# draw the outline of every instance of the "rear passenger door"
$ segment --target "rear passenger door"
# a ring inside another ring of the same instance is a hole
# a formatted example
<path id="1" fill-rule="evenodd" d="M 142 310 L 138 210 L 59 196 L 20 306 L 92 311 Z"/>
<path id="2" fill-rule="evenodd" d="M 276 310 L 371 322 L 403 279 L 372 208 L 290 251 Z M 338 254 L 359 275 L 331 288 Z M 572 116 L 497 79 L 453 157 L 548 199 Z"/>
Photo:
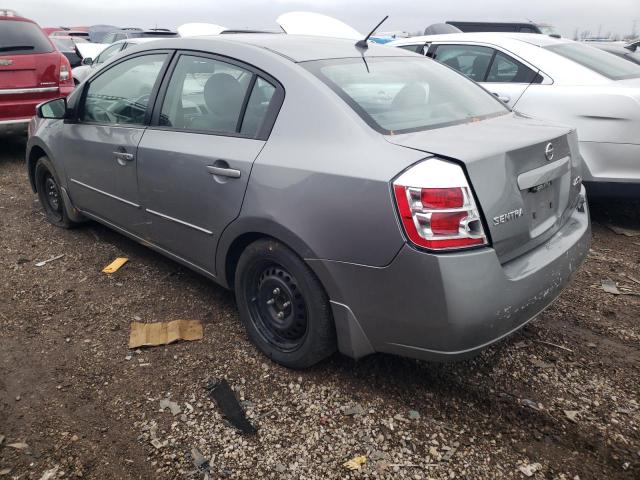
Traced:
<path id="1" fill-rule="evenodd" d="M 155 106 L 151 127 L 145 133 L 138 150 L 138 181 L 150 239 L 154 243 L 174 255 L 206 272 L 214 274 L 215 247 L 222 231 L 239 213 L 253 162 L 265 144 L 284 96 L 282 87 L 267 75 L 239 62 L 217 56 L 191 52 L 180 52 L 173 60 Z"/>
<path id="2" fill-rule="evenodd" d="M 442 63 L 446 64 L 459 71 L 480 84 L 511 108 L 514 108 L 518 101 L 529 86 L 533 83 L 540 83 L 543 79 L 539 72 L 502 51 L 487 46 L 458 44 L 441 44 L 432 46 L 429 51 L 429 56 Z"/>

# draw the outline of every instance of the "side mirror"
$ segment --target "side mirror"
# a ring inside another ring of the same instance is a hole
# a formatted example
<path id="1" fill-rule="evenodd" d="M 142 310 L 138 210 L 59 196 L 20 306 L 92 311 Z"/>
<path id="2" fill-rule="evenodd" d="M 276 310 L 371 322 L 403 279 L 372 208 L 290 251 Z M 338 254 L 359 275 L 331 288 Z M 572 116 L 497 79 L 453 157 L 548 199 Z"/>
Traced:
<path id="1" fill-rule="evenodd" d="M 67 107 L 67 103 L 66 98 L 58 98 L 41 104 L 36 107 L 36 114 L 38 118 L 47 119 L 63 119 L 66 117 Z"/>
<path id="2" fill-rule="evenodd" d="M 94 62 L 93 58 L 89 57 L 84 57 L 86 58 L 83 58 L 81 63 L 84 65 L 89 66 L 93 64 Z"/>

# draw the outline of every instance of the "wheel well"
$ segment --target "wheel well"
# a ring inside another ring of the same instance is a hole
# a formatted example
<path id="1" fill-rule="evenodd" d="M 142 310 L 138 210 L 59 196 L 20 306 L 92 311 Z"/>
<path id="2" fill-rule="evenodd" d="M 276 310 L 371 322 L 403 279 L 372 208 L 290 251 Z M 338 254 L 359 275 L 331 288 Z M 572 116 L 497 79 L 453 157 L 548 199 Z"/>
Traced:
<path id="1" fill-rule="evenodd" d="M 44 156 L 46 156 L 46 152 L 42 148 L 38 146 L 34 146 L 31 150 L 29 154 L 28 163 L 28 167 L 29 179 L 33 190 L 37 192 L 37 187 L 35 181 L 35 167 L 38 159 Z"/>
<path id="2" fill-rule="evenodd" d="M 259 233 L 252 232 L 250 233 L 245 233 L 234 240 L 229 249 L 226 257 L 225 268 L 225 275 L 228 287 L 233 290 L 235 277 L 236 268 L 240 257 L 242 253 L 248 245 L 261 238 L 272 238 L 267 235 Z"/>

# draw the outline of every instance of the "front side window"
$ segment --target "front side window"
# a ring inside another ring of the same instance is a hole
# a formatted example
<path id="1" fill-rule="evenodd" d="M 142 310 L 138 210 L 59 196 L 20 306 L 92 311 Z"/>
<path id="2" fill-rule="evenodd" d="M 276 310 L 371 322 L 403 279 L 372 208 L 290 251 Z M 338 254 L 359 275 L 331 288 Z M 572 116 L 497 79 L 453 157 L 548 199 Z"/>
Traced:
<path id="1" fill-rule="evenodd" d="M 634 78 L 640 78 L 640 65 L 628 61 L 607 52 L 602 51 L 590 46 L 575 42 L 573 43 L 564 43 L 548 46 L 544 48 L 579 64 L 612 80 L 620 80 Z"/>
<path id="2" fill-rule="evenodd" d="M 400 45 L 399 48 L 407 50 L 415 53 L 419 53 L 422 54 L 423 52 L 423 44 L 415 44 L 413 45 Z"/>
<path id="3" fill-rule="evenodd" d="M 99 54 L 95 62 L 96 64 L 100 64 L 104 63 L 111 58 L 117 54 L 122 49 L 122 44 L 115 44 L 117 45 L 112 45 Z"/>
<path id="4" fill-rule="evenodd" d="M 305 62 L 301 64 L 327 84 L 372 127 L 384 134 L 402 133 L 476 121 L 510 112 L 497 99 L 461 75 L 429 59 L 409 56 L 393 57 L 368 57 L 365 62 L 361 57 Z"/>
<path id="5" fill-rule="evenodd" d="M 273 86 L 259 77 L 254 80 L 254 74 L 247 69 L 215 59 L 186 55 L 182 55 L 179 60 L 170 81 L 160 114 L 160 125 L 177 129 L 223 134 L 243 134 L 251 137 L 256 134 L 265 116 L 275 90 Z M 252 88 L 248 101 L 244 101 Z"/>
<path id="6" fill-rule="evenodd" d="M 136 57 L 119 63 L 98 76 L 89 83 L 84 106 L 81 116 L 81 120 L 87 122 L 120 125 L 143 125 L 151 93 L 166 59 L 166 54 L 153 54 Z"/>
<path id="7" fill-rule="evenodd" d="M 490 65 L 494 51 L 490 48 L 481 46 L 465 45 L 439 45 L 436 50 L 433 58 L 442 63 L 462 73 L 475 81 L 480 82 L 484 81 Z"/>

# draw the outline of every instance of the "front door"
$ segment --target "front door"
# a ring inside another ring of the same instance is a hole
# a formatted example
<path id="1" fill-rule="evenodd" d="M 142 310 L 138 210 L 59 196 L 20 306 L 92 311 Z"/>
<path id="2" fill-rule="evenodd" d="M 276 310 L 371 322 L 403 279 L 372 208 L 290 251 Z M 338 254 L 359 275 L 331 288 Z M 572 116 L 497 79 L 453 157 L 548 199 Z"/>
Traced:
<path id="1" fill-rule="evenodd" d="M 168 53 L 154 53 L 133 57 L 116 64 L 90 80 L 86 87 L 79 109 L 78 122 L 64 124 L 62 133 L 65 147 L 63 158 L 70 194 L 74 205 L 81 210 L 133 233 L 143 233 L 143 216 L 139 197 L 137 179 L 137 149 L 145 129 L 145 123 L 149 117 L 147 110 L 151 96 L 167 57 Z"/>
<path id="2" fill-rule="evenodd" d="M 248 67 L 211 56 L 184 53 L 173 61 L 173 70 L 163 101 L 157 108 L 155 125 L 145 132 L 138 151 L 139 184 L 151 241 L 187 262 L 213 274 L 216 244 L 223 230 L 239 213 L 253 163 L 265 143 L 265 135 L 261 133 L 274 99 L 275 87 Z"/>

